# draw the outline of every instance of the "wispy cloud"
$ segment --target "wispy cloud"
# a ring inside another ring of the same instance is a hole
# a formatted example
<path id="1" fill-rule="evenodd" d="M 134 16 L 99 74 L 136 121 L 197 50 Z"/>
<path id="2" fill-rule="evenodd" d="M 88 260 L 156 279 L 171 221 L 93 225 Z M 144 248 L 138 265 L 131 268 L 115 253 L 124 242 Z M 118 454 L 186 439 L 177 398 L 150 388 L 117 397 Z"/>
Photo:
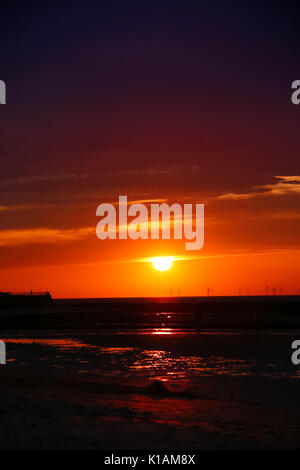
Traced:
<path id="1" fill-rule="evenodd" d="M 95 227 L 83 227 L 85 228 L 73 229 L 62 229 L 40 228 L 4 230 L 0 231 L 0 246 L 14 246 L 41 243 L 55 243 L 60 242 L 81 240 L 95 233 Z"/>
<path id="2" fill-rule="evenodd" d="M 50 183 L 54 182 L 70 180 L 85 179 L 90 176 L 87 174 L 73 174 L 46 174 L 26 176 L 1 178 L 0 185 L 3 187 L 13 186 L 24 185 L 32 183 Z"/>
<path id="3" fill-rule="evenodd" d="M 257 197 L 265 197 L 277 195 L 284 195 L 294 193 L 300 194 L 300 176 L 295 175 L 293 176 L 275 176 L 276 180 L 274 183 L 265 185 L 257 186 L 254 187 L 255 191 L 253 191 L 246 193 L 228 193 L 218 196 L 219 199 L 227 199 L 238 200 L 249 199 Z"/>
<path id="4" fill-rule="evenodd" d="M 161 199 L 163 198 L 157 199 L 159 198 L 155 199 L 148 198 L 150 199 L 142 199 L 130 201 L 127 202 L 128 205 L 135 204 L 145 204 L 158 203 L 162 203 L 167 202 L 167 199 Z M 121 204 L 117 203 L 118 205 L 122 205 L 122 202 Z"/>
<path id="5" fill-rule="evenodd" d="M 24 211 L 33 209 L 49 207 L 51 205 L 31 204 L 14 204 L 16 205 L 12 205 L 0 206 L 0 212 L 5 212 Z"/>

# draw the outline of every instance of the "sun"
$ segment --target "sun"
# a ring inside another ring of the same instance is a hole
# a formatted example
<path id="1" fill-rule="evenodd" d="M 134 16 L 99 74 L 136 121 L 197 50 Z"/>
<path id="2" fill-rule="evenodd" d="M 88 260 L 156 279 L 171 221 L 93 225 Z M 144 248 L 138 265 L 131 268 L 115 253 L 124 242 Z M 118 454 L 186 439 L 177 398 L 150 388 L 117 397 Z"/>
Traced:
<path id="1" fill-rule="evenodd" d="M 171 268 L 173 262 L 173 258 L 171 257 L 158 257 L 152 259 L 152 263 L 155 269 L 159 271 L 165 271 Z"/>

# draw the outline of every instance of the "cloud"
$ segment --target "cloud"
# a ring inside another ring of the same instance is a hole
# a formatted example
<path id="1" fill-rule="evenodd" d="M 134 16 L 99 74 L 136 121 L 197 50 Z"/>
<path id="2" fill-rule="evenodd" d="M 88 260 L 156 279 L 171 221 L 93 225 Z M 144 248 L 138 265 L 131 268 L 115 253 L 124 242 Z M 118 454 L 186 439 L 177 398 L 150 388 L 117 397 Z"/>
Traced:
<path id="1" fill-rule="evenodd" d="M 157 199 L 153 199 L 149 198 L 151 199 L 142 199 L 130 201 L 127 202 L 128 205 L 137 204 L 143 204 L 158 203 L 162 203 L 167 202 L 167 199 L 161 199 L 163 198 Z M 117 203 L 119 205 L 123 205 L 118 203 Z"/>
<path id="2" fill-rule="evenodd" d="M 60 242 L 81 240 L 95 233 L 95 227 L 83 227 L 85 228 L 73 229 L 59 229 L 41 228 L 4 230 L 0 231 L 0 246 L 17 246 L 29 244 L 44 243 L 55 243 Z"/>
<path id="3" fill-rule="evenodd" d="M 13 205 L 5 206 L 0 206 L 0 212 L 7 212 L 22 211 L 34 209 L 38 208 L 44 208 L 47 206 L 46 205 L 36 204 L 17 204 Z M 47 205 L 48 208 L 50 206 L 48 205 Z"/>
<path id="4" fill-rule="evenodd" d="M 265 197 L 277 195 L 285 195 L 293 193 L 296 194 L 300 194 L 300 176 L 296 175 L 292 176 L 275 176 L 276 180 L 275 183 L 259 186 L 253 187 L 260 190 L 246 193 L 229 193 L 223 194 L 218 196 L 218 199 L 225 199 L 238 200 L 249 199 L 257 197 Z"/>
<path id="5" fill-rule="evenodd" d="M 34 183 L 50 183 L 60 181 L 71 180 L 84 179 L 88 178 L 89 174 L 43 174 L 41 175 L 37 175 L 17 177 L 6 178 L 1 180 L 1 186 L 4 187 L 23 185 Z"/>

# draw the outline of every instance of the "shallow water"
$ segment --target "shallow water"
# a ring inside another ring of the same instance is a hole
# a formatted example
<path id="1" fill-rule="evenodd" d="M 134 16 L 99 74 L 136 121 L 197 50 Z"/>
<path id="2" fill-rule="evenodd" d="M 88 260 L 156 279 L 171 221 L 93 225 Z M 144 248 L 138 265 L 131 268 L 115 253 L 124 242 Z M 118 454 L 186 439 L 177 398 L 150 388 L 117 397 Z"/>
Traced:
<path id="1" fill-rule="evenodd" d="M 293 380 L 300 378 L 300 367 L 294 366 L 291 361 L 291 344 L 294 339 L 300 338 L 300 332 L 290 331 L 270 332 L 258 335 L 250 331 L 203 331 L 162 328 L 139 330 L 121 329 L 98 331 L 51 331 L 2 334 L 1 339 L 6 342 L 8 364 L 43 370 L 58 370 L 101 377 L 120 381 L 125 380 L 156 379 L 180 385 L 197 383 L 197 378 L 220 375 L 233 376 L 264 376 L 272 378 L 287 378 Z"/>

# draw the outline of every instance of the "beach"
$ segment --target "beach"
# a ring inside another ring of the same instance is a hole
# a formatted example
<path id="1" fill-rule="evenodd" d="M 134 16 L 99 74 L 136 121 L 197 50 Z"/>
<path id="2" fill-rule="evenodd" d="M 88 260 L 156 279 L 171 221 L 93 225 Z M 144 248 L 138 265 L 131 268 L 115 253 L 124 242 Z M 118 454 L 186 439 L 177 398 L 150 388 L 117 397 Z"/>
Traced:
<path id="1" fill-rule="evenodd" d="M 5 449 L 250 449 L 298 449 L 300 445 L 300 412 L 298 408 L 299 378 L 297 368 L 290 363 L 290 341 L 297 336 L 296 332 L 277 332 L 258 336 L 252 332 L 224 331 L 212 331 L 200 333 L 163 329 L 155 330 L 69 331 L 1 332 L 7 347 L 7 365 L 0 366 L 1 382 L 1 395 L 0 448 Z"/>

